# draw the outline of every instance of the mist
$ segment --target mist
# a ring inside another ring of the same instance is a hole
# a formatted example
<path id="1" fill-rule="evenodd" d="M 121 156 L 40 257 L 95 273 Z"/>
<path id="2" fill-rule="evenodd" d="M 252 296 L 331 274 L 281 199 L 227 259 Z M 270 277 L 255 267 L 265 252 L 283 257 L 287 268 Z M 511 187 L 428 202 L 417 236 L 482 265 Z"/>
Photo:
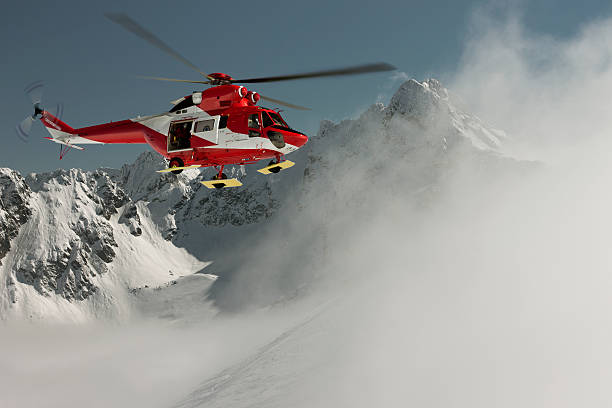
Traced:
<path id="1" fill-rule="evenodd" d="M 597 138 L 605 138 L 610 129 L 609 98 L 612 85 L 612 22 L 609 17 L 604 16 L 578 28 L 573 36 L 561 38 L 532 33 L 521 23 L 521 10 L 516 8 L 500 17 L 484 11 L 474 13 L 471 24 L 471 28 L 457 72 L 452 73 L 448 87 L 468 105 L 470 110 L 512 135 L 512 141 L 507 147 L 513 154 L 545 161 L 555 160 L 564 155 L 575 156 L 573 150 L 589 142 L 597 142 Z"/>
<path id="2" fill-rule="evenodd" d="M 268 355 L 260 387 L 280 389 L 260 399 L 239 381 L 258 375 L 240 370 L 240 379 L 201 404 L 243 406 L 254 399 L 265 406 L 393 406 L 470 407 L 609 406 L 612 394 L 606 385 L 610 382 L 612 283 L 610 175 L 609 107 L 611 23 L 605 19 L 583 27 L 574 38 L 558 39 L 527 34 L 516 13 L 501 20 L 478 13 L 460 68 L 448 84 L 453 100 L 509 135 L 496 159 L 468 149 L 460 143 L 443 153 L 430 142 L 442 131 L 436 123 L 426 129 L 411 122 L 384 123 L 374 110 L 349 125 L 346 135 L 332 132 L 340 149 L 320 155 L 317 161 L 327 174 L 300 199 L 304 211 L 283 228 L 290 231 L 279 240 L 270 239 L 256 249 L 275 254 L 253 268 L 237 273 L 229 286 L 232 299 L 242 298 L 243 291 L 259 291 L 258 299 L 278 297 L 278 280 L 298 282 L 294 287 L 332 301 L 326 312 Z M 292 256 L 309 253 L 309 262 L 293 262 Z M 313 143 L 325 144 L 325 125 Z M 187 399 L 184 406 L 198 406 L 197 399 Z M 286 356 L 283 362 L 274 361 L 272 355 Z M 396 144 L 382 147 L 381 138 Z M 285 256 L 272 249 L 284 248 Z"/>
<path id="3" fill-rule="evenodd" d="M 201 322 L 176 326 L 145 319 L 128 326 L 73 328 L 4 326 L 0 342 L 0 370 L 11 375 L 0 386 L 0 396 L 19 406 L 88 405 L 181 406 L 317 406 L 542 407 L 609 406 L 612 400 L 609 384 L 612 380 L 612 251 L 612 194 L 609 188 L 612 117 L 607 111 L 612 83 L 612 21 L 603 19 L 583 27 L 573 38 L 558 39 L 527 33 L 517 12 L 501 18 L 478 12 L 471 22 L 473 28 L 459 68 L 447 84 L 453 101 L 509 135 L 498 152 L 482 152 L 462 140 L 438 142 L 448 129 L 435 115 L 427 124 L 390 116 L 380 107 L 372 107 L 358 119 L 338 124 L 324 122 L 308 156 L 315 165 L 295 203 L 262 228 L 259 238 L 236 244 L 238 255 L 226 264 L 219 260 L 204 271 L 221 275 L 207 295 L 220 314 Z M 45 401 L 33 397 L 26 384 L 36 385 Z M 43 335 L 47 340 L 43 346 L 33 339 Z"/>

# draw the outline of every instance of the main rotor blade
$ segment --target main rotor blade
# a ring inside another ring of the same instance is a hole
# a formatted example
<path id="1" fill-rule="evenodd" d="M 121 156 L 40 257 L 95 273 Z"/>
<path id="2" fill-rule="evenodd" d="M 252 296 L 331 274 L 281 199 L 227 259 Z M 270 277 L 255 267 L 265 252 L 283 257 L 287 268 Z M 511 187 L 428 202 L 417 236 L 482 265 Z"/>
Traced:
<path id="1" fill-rule="evenodd" d="M 300 79 L 320 77 L 340 76 L 347 75 L 352 75 L 368 73 L 394 70 L 397 68 L 389 64 L 380 62 L 381 63 L 377 63 L 334 69 L 289 75 L 243 79 L 238 79 L 232 80 L 232 83 L 254 83 L 273 82 Z"/>
<path id="2" fill-rule="evenodd" d="M 260 94 L 261 99 L 280 105 L 299 110 L 312 110 L 309 108 L 305 107 L 297 105 L 296 105 L 276 99 L 264 96 Z"/>
<path id="3" fill-rule="evenodd" d="M 146 79 L 148 79 L 162 81 L 180 82 L 187 83 L 192 83 L 207 84 L 211 84 L 211 81 L 198 81 L 188 80 L 169 78 L 159 77 L 143 76 L 139 76 L 139 78 Z"/>
<path id="4" fill-rule="evenodd" d="M 158 48 L 196 71 L 205 77 L 209 77 L 192 63 L 152 33 L 140 25 L 124 13 L 105 13 L 105 16 L 112 21 Z"/>

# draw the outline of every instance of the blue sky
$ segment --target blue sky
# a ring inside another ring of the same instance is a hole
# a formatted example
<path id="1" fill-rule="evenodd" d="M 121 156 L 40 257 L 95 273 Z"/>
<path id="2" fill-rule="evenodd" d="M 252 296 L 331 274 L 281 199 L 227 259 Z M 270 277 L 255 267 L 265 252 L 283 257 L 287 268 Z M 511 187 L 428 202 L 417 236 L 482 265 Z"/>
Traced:
<path id="1" fill-rule="evenodd" d="M 0 165 L 26 172 L 75 167 L 90 169 L 102 166 L 115 167 L 132 160 L 149 146 L 93 146 L 82 152 L 70 152 L 62 161 L 58 161 L 58 146 L 41 139 L 47 132 L 37 123 L 28 145 L 16 138 L 13 128 L 32 110 L 22 88 L 34 80 L 43 79 L 47 84 L 45 100 L 49 106 L 58 100 L 64 103 L 64 121 L 77 127 L 169 110 L 169 101 L 195 90 L 191 85 L 161 83 L 135 78 L 140 75 L 199 79 L 196 73 L 155 48 L 110 22 L 102 15 L 106 12 L 124 12 L 149 29 L 207 72 L 224 72 L 236 77 L 284 74 L 379 61 L 391 62 L 402 72 L 418 79 L 434 77 L 444 80 L 452 75 L 460 61 L 466 37 L 472 32 L 475 12 L 499 15 L 518 14 L 529 31 L 561 38 L 572 36 L 583 25 L 593 20 L 610 16 L 611 2 L 595 0 L 581 2 L 544 0 L 501 2 L 466 0 L 444 1 L 355 1 L 339 2 L 313 0 L 309 1 L 244 1 L 222 2 L 188 1 L 107 2 L 65 1 L 58 3 L 33 1 L 3 5 L 0 28 L 2 102 L 0 115 L 5 143 L 0 150 Z M 314 108 L 311 112 L 285 110 L 284 116 L 293 127 L 314 135 L 322 119 L 338 120 L 355 115 L 380 98 L 385 103 L 400 83 L 390 72 L 337 79 L 320 79 L 250 86 L 259 93 Z"/>

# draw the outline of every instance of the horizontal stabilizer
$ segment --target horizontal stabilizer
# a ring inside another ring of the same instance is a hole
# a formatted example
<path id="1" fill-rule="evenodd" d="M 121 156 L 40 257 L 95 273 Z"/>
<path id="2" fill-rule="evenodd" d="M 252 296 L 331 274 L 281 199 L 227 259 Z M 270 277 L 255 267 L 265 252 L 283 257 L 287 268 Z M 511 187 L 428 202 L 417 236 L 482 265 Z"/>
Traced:
<path id="1" fill-rule="evenodd" d="M 79 150 L 84 150 L 84 148 L 80 146 L 75 145 L 56 138 L 49 137 L 45 137 L 45 139 L 49 140 L 56 143 L 60 144 Z"/>
<path id="2" fill-rule="evenodd" d="M 205 186 L 210 189 L 218 189 L 228 187 L 237 187 L 242 186 L 242 184 L 238 179 L 234 178 L 230 179 L 225 179 L 205 181 L 201 181 L 201 183 Z"/>

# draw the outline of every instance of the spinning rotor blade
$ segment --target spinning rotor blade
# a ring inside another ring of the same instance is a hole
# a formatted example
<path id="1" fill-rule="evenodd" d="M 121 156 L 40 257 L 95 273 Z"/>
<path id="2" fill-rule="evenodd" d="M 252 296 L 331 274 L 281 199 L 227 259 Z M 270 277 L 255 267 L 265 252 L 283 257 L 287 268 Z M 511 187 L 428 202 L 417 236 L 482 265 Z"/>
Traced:
<path id="1" fill-rule="evenodd" d="M 31 101 L 33 105 L 40 104 L 42 101 L 42 97 L 44 86 L 44 82 L 40 80 L 32 83 L 25 87 L 24 91 Z"/>
<path id="2" fill-rule="evenodd" d="M 34 107 L 35 110 L 33 115 L 27 117 L 21 122 L 16 126 L 15 130 L 17 135 L 22 141 L 27 143 L 29 139 L 32 129 L 32 125 L 38 118 L 42 116 L 43 112 L 40 103 L 36 103 Z M 63 104 L 59 103 L 58 102 L 52 115 L 59 120 L 61 120 L 63 113 Z"/>
<path id="3" fill-rule="evenodd" d="M 211 81 L 206 81 L 188 80 L 178 79 L 159 77 L 143 76 L 139 76 L 139 78 L 146 79 L 156 80 L 161 81 L 166 81 L 177 82 L 190 83 L 207 84 L 211 84 Z"/>
<path id="4" fill-rule="evenodd" d="M 24 88 L 24 92 L 31 102 L 34 108 L 34 114 L 27 117 L 16 126 L 15 129 L 17 136 L 24 142 L 28 142 L 34 121 L 36 120 L 41 105 L 44 86 L 44 83 L 41 79 L 28 85 Z"/>
<path id="5" fill-rule="evenodd" d="M 137 23 L 124 13 L 105 13 L 105 16 L 112 21 L 158 48 L 199 73 L 203 76 L 208 78 L 207 74 L 203 72 L 196 66 L 152 33 Z"/>
<path id="6" fill-rule="evenodd" d="M 375 63 L 329 70 L 317 71 L 290 75 L 244 79 L 235 79 L 230 82 L 235 83 L 257 83 L 272 82 L 310 78 L 323 77 L 338 76 L 362 74 L 376 72 L 389 71 L 397 69 L 393 66 L 386 63 L 381 62 L 379 63 Z"/>
<path id="7" fill-rule="evenodd" d="M 62 103 L 57 103 L 55 107 L 55 109 L 53 113 L 52 113 L 57 119 L 61 121 L 62 117 L 63 117 L 64 107 Z"/>
<path id="8" fill-rule="evenodd" d="M 15 130 L 16 130 L 17 135 L 23 142 L 27 142 L 32 128 L 32 125 L 36 119 L 31 116 L 27 116 L 21 123 L 17 125 Z"/>
<path id="9" fill-rule="evenodd" d="M 280 105 L 291 108 L 299 110 L 303 110 L 307 111 L 312 109 L 305 107 L 293 104 L 276 99 L 264 96 L 260 94 L 260 98 L 267 101 Z"/>

